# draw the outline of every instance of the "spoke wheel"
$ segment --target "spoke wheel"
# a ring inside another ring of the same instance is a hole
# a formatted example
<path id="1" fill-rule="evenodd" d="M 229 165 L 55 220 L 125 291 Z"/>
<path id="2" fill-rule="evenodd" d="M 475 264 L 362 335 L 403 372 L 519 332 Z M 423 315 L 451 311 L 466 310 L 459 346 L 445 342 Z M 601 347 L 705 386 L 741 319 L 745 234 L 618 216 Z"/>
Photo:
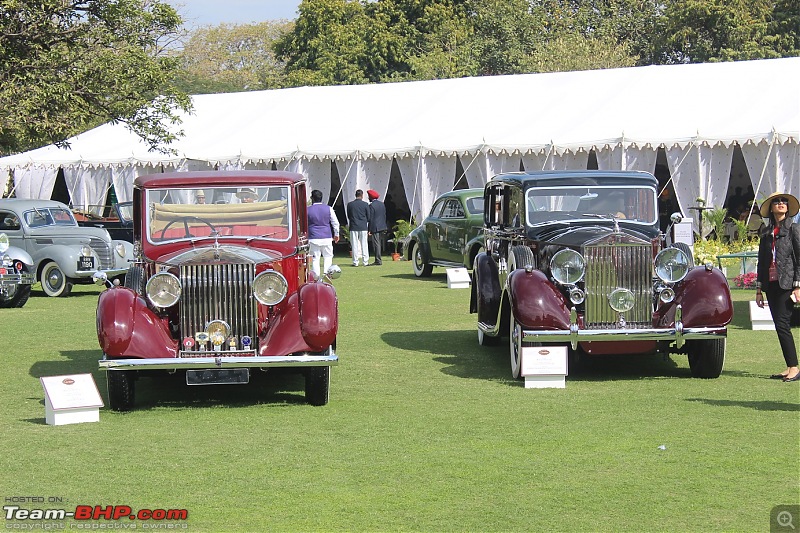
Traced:
<path id="1" fill-rule="evenodd" d="M 522 326 L 512 317 L 510 321 L 510 333 L 509 337 L 510 357 L 511 370 L 512 378 L 516 379 L 520 378 L 522 362 L 521 360 L 522 354 Z"/>

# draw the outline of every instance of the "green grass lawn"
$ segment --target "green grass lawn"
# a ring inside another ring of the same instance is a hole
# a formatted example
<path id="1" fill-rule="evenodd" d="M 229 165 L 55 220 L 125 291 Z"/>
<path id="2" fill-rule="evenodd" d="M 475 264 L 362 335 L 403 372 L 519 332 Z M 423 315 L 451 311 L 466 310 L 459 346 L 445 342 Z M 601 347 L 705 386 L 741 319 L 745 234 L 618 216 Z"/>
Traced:
<path id="1" fill-rule="evenodd" d="M 720 379 L 691 379 L 685 356 L 609 357 L 592 361 L 583 371 L 568 378 L 566 389 L 528 389 L 510 378 L 508 346 L 478 347 L 474 316 L 468 313 L 469 290 L 448 290 L 444 270 L 436 269 L 431 279 L 415 280 L 409 262 L 385 262 L 382 268 L 351 268 L 346 257 L 337 259 L 344 272 L 336 283 L 340 304 L 339 365 L 333 368 L 330 405 L 316 408 L 305 404 L 302 378 L 277 372 L 255 377 L 249 386 L 187 387 L 173 380 L 139 380 L 136 411 L 123 414 L 102 409 L 100 423 L 46 426 L 41 376 L 91 372 L 105 398 L 105 375 L 97 370 L 99 352 L 95 329 L 96 286 L 79 286 L 69 298 L 47 299 L 38 287 L 23 309 L 0 309 L 0 337 L 2 341 L 0 495 L 63 498 L 68 509 L 77 505 L 129 505 L 134 508 L 189 509 L 189 531 L 769 531 L 770 509 L 779 504 L 800 504 L 800 384 L 768 380 L 768 376 L 785 368 L 774 331 L 750 331 L 747 304 L 753 291 L 733 290 L 737 314 L 729 330 L 727 360 Z"/>

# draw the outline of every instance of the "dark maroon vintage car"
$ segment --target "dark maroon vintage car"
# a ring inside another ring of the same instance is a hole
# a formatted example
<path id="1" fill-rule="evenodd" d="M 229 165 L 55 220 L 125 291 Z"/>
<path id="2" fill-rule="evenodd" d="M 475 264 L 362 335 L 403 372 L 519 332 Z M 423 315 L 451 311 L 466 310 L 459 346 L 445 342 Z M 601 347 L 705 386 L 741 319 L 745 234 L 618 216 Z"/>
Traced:
<path id="1" fill-rule="evenodd" d="M 181 172 L 138 177 L 134 184 L 134 222 L 135 260 L 127 273 L 124 286 L 112 285 L 100 294 L 97 311 L 97 331 L 103 358 L 98 365 L 107 372 L 109 404 L 113 410 L 130 410 L 133 406 L 136 379 L 155 373 L 185 373 L 187 385 L 249 383 L 250 371 L 292 366 L 305 375 L 305 399 L 314 406 L 328 403 L 331 366 L 339 361 L 335 351 L 338 322 L 337 294 L 329 281 L 341 272 L 335 265 L 319 280 L 307 265 L 308 250 L 305 179 L 301 174 L 269 171 L 242 171 L 238 172 Z"/>
<path id="2" fill-rule="evenodd" d="M 564 172 L 511 173 L 495 176 L 484 189 L 486 252 L 478 255 L 474 265 L 470 311 L 478 314 L 478 343 L 495 344 L 505 333 L 509 335 L 511 371 L 515 378 L 520 376 L 522 347 L 545 344 L 569 346 L 572 361 L 580 356 L 623 354 L 686 353 L 693 377 L 717 378 L 723 369 L 727 326 L 734 314 L 728 284 L 722 272 L 709 264 L 695 267 L 688 246 L 681 244 L 666 246 L 658 224 L 656 178 L 645 172 Z"/>

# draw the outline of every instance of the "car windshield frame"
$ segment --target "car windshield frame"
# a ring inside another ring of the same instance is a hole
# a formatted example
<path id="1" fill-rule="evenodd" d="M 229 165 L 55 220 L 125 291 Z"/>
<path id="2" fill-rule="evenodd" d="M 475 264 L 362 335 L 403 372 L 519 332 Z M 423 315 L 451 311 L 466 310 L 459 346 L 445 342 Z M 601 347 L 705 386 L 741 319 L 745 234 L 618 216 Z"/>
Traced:
<path id="1" fill-rule="evenodd" d="M 145 190 L 145 208 L 143 233 L 149 243 L 158 245 L 170 242 L 193 241 L 205 238 L 216 238 L 220 240 L 241 239 L 286 242 L 294 237 L 292 220 L 295 216 L 292 204 L 292 190 L 287 184 L 253 186 L 219 186 L 199 188 L 157 188 Z M 205 199 L 210 199 L 214 203 L 198 203 L 198 193 L 202 190 Z"/>
<path id="2" fill-rule="evenodd" d="M 60 207 L 35 207 L 24 211 L 22 217 L 25 223 L 29 228 L 33 229 L 52 226 L 73 227 L 78 227 L 78 223 L 69 209 Z"/>
<path id="3" fill-rule="evenodd" d="M 620 222 L 650 226 L 658 223 L 657 197 L 655 188 L 643 185 L 577 185 L 573 186 L 540 186 L 528 188 L 525 193 L 526 223 L 528 227 L 537 227 L 554 223 L 594 222 L 615 219 Z"/>

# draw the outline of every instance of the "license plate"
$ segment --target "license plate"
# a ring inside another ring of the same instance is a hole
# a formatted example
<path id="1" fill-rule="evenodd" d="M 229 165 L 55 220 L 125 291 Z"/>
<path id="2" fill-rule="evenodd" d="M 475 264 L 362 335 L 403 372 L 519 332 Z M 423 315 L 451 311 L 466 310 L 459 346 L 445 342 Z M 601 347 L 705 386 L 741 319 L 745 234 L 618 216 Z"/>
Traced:
<path id="1" fill-rule="evenodd" d="M 94 270 L 94 257 L 85 257 L 81 256 L 78 260 L 77 270 Z"/>
<path id="2" fill-rule="evenodd" d="M 186 379 L 187 385 L 235 384 L 245 384 L 249 383 L 249 368 L 235 368 L 233 369 L 216 369 L 186 370 Z"/>

